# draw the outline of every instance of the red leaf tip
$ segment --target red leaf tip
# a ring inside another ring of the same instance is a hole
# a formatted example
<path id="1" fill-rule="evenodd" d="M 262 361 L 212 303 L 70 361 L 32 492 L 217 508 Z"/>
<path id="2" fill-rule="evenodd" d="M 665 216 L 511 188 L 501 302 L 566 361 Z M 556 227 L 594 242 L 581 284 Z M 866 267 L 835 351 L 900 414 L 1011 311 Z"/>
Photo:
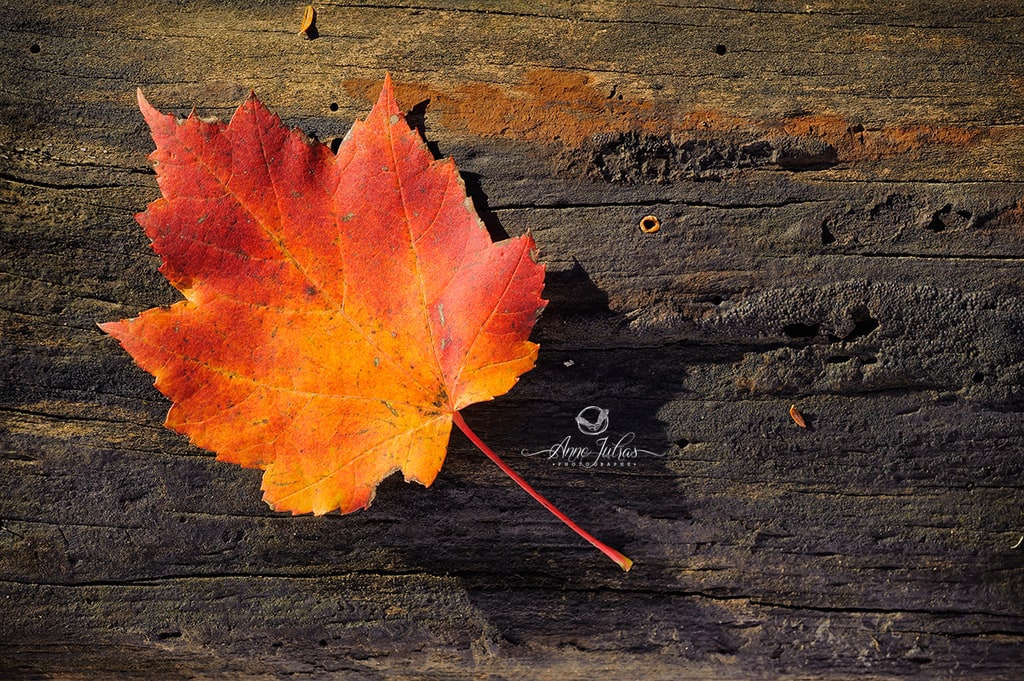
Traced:
<path id="1" fill-rule="evenodd" d="M 379 106 L 384 108 L 385 111 L 388 112 L 389 116 L 396 112 L 400 114 L 395 98 L 393 82 L 389 73 L 386 72 L 381 91 L 379 95 L 377 104 L 374 108 Z"/>
<path id="2" fill-rule="evenodd" d="M 137 88 L 136 93 L 137 103 L 144 118 L 151 127 L 153 126 L 153 121 L 163 115 L 150 104 L 146 98 L 141 88 Z"/>

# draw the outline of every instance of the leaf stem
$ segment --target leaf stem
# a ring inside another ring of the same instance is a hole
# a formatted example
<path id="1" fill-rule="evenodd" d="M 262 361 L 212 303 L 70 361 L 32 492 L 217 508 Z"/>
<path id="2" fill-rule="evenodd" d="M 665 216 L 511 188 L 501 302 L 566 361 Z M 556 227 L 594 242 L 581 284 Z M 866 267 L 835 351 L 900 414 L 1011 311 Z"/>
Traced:
<path id="1" fill-rule="evenodd" d="M 625 571 L 629 571 L 633 564 L 632 560 L 597 539 L 579 526 L 537 491 L 513 470 L 476 435 L 465 422 L 459 412 L 455 411 L 453 415 L 453 421 L 475 446 L 480 450 L 532 497 L 559 519 L 616 563 Z"/>

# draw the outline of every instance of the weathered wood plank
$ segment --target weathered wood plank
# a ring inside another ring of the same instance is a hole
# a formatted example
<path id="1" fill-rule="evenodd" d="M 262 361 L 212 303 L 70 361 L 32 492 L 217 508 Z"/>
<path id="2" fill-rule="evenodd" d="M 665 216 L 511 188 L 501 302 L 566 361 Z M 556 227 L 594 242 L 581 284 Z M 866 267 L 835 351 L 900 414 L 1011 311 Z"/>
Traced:
<path id="1" fill-rule="evenodd" d="M 285 3 L 3 7 L 0 16 L 0 252 L 0 674 L 6 678 L 282 676 L 365 678 L 846 678 L 1016 678 L 1024 643 L 1023 474 L 1024 304 L 1024 12 L 1012 1 L 957 7 L 923 3 L 809 2 L 689 4 L 444 2 L 427 1 L 319 5 L 318 40 L 297 37 L 302 7 Z M 429 491 L 389 479 L 370 510 L 352 516 L 286 517 L 259 502 L 259 473 L 222 464 L 159 425 L 168 407 L 143 373 L 94 324 L 176 300 L 132 215 L 159 195 L 145 157 L 152 147 L 133 100 L 138 85 L 160 109 L 227 116 L 252 88 L 287 121 L 334 143 L 367 110 L 385 70 L 395 75 L 400 101 L 440 153 L 454 155 L 495 234 L 533 231 L 549 269 L 549 307 L 537 327 L 540 362 L 508 396 L 467 410 L 467 420 L 553 501 L 638 562 L 625 576 L 531 502 L 458 436 L 439 480 Z M 568 437 L 586 444 L 573 419 L 588 404 L 609 409 L 613 431 L 656 453 L 627 466 L 568 467 L 526 456 Z M 637 229 L 643 215 L 657 214 L 663 227 L 651 235 Z M 806 431 L 789 418 L 792 403 L 809 419 Z"/>

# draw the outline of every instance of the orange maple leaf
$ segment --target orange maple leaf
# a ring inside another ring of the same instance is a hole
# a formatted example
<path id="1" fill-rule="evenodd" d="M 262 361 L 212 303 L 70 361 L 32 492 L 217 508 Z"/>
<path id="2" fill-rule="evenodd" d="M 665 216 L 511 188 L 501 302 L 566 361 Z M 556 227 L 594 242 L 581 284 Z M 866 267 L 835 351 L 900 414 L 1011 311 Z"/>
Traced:
<path id="1" fill-rule="evenodd" d="M 506 392 L 535 364 L 538 346 L 527 339 L 541 309 L 544 268 L 534 260 L 535 243 L 529 234 L 493 244 L 474 209 L 452 159 L 436 161 L 396 105 L 389 76 L 366 122 L 357 121 L 334 156 L 327 147 L 287 128 L 252 95 L 226 124 L 159 113 L 139 94 L 139 103 L 157 146 L 152 158 L 163 197 L 136 217 L 164 262 L 160 270 L 186 299 L 167 308 L 147 310 L 134 319 L 102 324 L 155 380 L 156 387 L 173 402 L 165 424 L 226 461 L 263 470 L 264 500 L 276 510 L 320 515 L 339 508 L 344 514 L 370 505 L 379 481 L 396 471 L 429 487 L 442 466 L 453 422 L 535 498 L 628 570 L 628 559 L 593 539 L 530 488 L 468 429 L 458 410 Z"/>

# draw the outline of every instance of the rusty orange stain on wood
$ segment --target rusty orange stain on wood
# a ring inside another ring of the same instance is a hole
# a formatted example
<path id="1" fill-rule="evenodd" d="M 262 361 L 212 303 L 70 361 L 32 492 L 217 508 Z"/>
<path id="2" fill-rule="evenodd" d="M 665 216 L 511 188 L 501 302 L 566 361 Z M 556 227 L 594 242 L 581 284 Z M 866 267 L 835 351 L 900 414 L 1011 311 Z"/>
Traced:
<path id="1" fill-rule="evenodd" d="M 728 115 L 716 110 L 708 109 L 698 109 L 687 113 L 679 117 L 677 125 L 680 129 L 684 130 L 718 132 L 733 132 L 749 128 L 750 120 L 741 117 Z"/>
<path id="2" fill-rule="evenodd" d="M 521 83 L 509 89 L 494 84 L 478 82 L 466 83 L 444 91 L 422 84 L 400 83 L 396 85 L 396 98 L 407 104 L 430 99 L 430 105 L 439 115 L 441 124 L 452 131 L 463 131 L 486 137 L 505 137 L 547 143 L 561 142 L 573 146 L 595 133 L 634 130 L 671 132 L 664 127 L 669 108 L 642 101 L 611 99 L 591 85 L 589 77 L 582 74 L 543 69 L 526 72 Z M 342 84 L 348 96 L 371 101 L 380 87 L 380 81 L 368 79 L 347 79 Z"/>
<path id="3" fill-rule="evenodd" d="M 988 227 L 1011 226 L 1018 227 L 1024 225 L 1024 199 L 1018 199 L 1013 206 L 1008 207 L 998 211 L 992 219 L 986 226 Z"/>
<path id="4" fill-rule="evenodd" d="M 869 128 L 835 114 L 801 115 L 776 120 L 731 115 L 708 107 L 682 113 L 663 101 L 640 99 L 618 99 L 597 88 L 586 74 L 539 68 L 525 73 L 520 83 L 508 88 L 491 83 L 472 82 L 441 89 L 420 83 L 397 83 L 396 96 L 406 107 L 428 99 L 443 127 L 484 137 L 501 137 L 574 147 L 595 134 L 629 132 L 665 136 L 676 134 L 724 133 L 754 135 L 767 140 L 789 137 L 821 141 L 835 150 L 837 162 L 875 160 L 910 153 L 933 146 L 966 147 L 988 134 L 984 128 L 949 125 L 883 125 Z M 372 102 L 381 85 L 377 79 L 352 78 L 342 82 L 348 96 Z"/>
<path id="5" fill-rule="evenodd" d="M 902 154 L 937 145 L 960 147 L 969 146 L 985 133 L 979 128 L 968 128 L 956 126 L 916 125 L 885 125 L 871 130 L 835 115 L 805 115 L 777 122 L 768 126 L 768 137 L 775 131 L 793 137 L 816 138 L 835 148 L 838 160 L 845 161 L 875 160 Z"/>

